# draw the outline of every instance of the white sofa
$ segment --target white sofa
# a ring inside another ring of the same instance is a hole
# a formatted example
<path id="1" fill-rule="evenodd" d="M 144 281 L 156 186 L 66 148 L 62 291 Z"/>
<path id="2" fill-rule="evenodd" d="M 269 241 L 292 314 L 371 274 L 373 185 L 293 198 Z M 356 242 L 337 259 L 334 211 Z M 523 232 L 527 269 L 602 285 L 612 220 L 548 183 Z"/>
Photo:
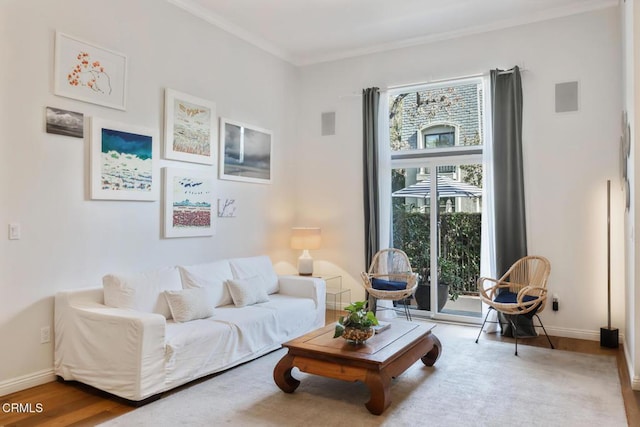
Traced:
<path id="1" fill-rule="evenodd" d="M 106 275 L 103 280 L 103 287 L 60 292 L 55 295 L 55 344 L 54 367 L 56 375 L 65 380 L 76 380 L 131 401 L 138 402 L 198 378 L 230 368 L 281 347 L 282 343 L 322 326 L 325 322 L 325 284 L 322 279 L 297 276 L 277 276 L 267 256 L 218 261 L 205 264 L 172 267 L 134 275 Z"/>

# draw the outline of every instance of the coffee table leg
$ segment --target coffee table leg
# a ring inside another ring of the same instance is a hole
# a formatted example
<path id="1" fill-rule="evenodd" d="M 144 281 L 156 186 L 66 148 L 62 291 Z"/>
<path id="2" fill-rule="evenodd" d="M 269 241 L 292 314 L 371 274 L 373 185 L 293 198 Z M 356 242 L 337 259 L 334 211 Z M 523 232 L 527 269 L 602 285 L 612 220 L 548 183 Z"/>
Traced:
<path id="1" fill-rule="evenodd" d="M 433 346 L 431 350 L 420 359 L 427 366 L 433 366 L 438 359 L 441 353 L 441 349 L 442 347 L 440 341 L 435 335 L 431 334 L 429 336 L 433 344 Z"/>
<path id="2" fill-rule="evenodd" d="M 370 391 L 370 400 L 365 405 L 370 412 L 375 415 L 379 415 L 383 413 L 386 408 L 388 408 L 391 403 L 391 395 L 390 388 L 391 378 L 383 373 L 376 373 L 369 371 L 366 376 L 365 383 L 368 387 Z"/>
<path id="3" fill-rule="evenodd" d="M 273 375 L 275 383 L 277 384 L 280 389 L 287 393 L 292 393 L 299 386 L 300 382 L 291 375 L 291 371 L 293 367 L 294 359 L 295 359 L 292 355 L 287 354 L 280 360 L 274 369 Z"/>

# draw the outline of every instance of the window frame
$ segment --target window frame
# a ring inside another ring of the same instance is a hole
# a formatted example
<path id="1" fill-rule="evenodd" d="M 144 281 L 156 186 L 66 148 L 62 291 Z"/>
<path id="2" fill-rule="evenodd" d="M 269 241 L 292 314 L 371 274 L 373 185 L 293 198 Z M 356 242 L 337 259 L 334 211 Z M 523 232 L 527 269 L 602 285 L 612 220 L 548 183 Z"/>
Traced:
<path id="1" fill-rule="evenodd" d="M 422 145 L 423 130 L 431 127 L 444 125 L 455 127 L 454 146 L 449 147 L 406 149 L 395 151 L 390 151 L 390 140 L 381 141 L 390 154 L 390 160 L 387 164 L 389 169 L 381 172 L 391 174 L 392 170 L 404 168 L 430 168 L 431 174 L 437 175 L 437 166 L 484 164 L 484 145 L 485 141 L 484 122 L 486 118 L 486 111 L 487 81 L 481 76 L 457 79 L 443 80 L 436 83 L 407 86 L 391 89 L 386 93 L 390 100 L 392 96 L 410 92 L 416 92 L 438 88 L 462 86 L 475 83 L 482 89 L 483 99 L 478 99 L 478 110 L 482 109 L 483 117 L 478 119 L 478 132 L 481 136 L 482 145 L 455 145 L 459 140 L 459 126 L 449 122 L 435 122 L 418 130 L 421 142 L 417 145 Z M 460 321 L 468 323 L 480 323 L 481 319 L 472 318 L 465 316 L 442 313 L 433 310 L 431 317 L 445 320 Z M 431 242 L 435 242 L 437 238 L 437 228 L 438 214 L 430 215 Z M 430 206 L 439 206 L 436 193 L 437 179 L 431 179 Z M 437 267 L 437 255 L 436 251 L 431 251 L 432 280 L 437 281 Z M 432 286 L 431 291 L 431 300 L 436 301 L 437 286 Z M 387 101 L 385 115 L 389 117 L 389 105 Z M 390 192 L 385 199 L 391 200 Z M 420 312 L 414 314 L 420 316 Z"/>

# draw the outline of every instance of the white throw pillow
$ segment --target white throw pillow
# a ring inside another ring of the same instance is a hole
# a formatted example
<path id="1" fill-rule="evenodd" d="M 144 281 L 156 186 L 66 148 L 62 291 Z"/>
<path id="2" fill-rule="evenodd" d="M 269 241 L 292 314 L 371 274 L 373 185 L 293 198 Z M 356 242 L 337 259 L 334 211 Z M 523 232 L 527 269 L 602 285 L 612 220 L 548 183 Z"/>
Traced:
<path id="1" fill-rule="evenodd" d="M 206 318 L 213 316 L 214 312 L 213 307 L 210 303 L 207 294 L 207 289 L 203 288 L 191 288 L 178 291 L 165 291 L 164 293 L 172 315 L 173 319 L 178 322 L 186 322 L 192 320 Z"/>
<path id="2" fill-rule="evenodd" d="M 137 274 L 119 275 L 110 274 L 103 277 L 104 299 L 105 305 L 113 307 L 131 309 L 144 312 L 161 314 L 167 318 L 172 317 L 166 299 L 161 293 L 167 290 L 182 290 L 182 285 L 179 272 L 176 267 L 167 267 L 156 270 Z"/>
<path id="3" fill-rule="evenodd" d="M 226 282 L 235 306 L 238 307 L 242 307 L 268 301 L 270 300 L 266 291 L 264 282 L 262 278 L 258 276 L 246 279 L 232 279 Z"/>
<path id="4" fill-rule="evenodd" d="M 178 266 L 182 279 L 183 288 L 197 288 L 202 287 L 207 288 L 209 296 L 213 307 L 217 307 L 230 304 L 233 302 L 225 282 L 233 277 L 230 265 L 228 260 L 224 260 L 209 263 L 186 266 Z"/>
<path id="5" fill-rule="evenodd" d="M 273 268 L 272 262 L 268 256 L 255 256 L 257 257 L 237 258 L 229 260 L 235 279 L 247 279 L 256 276 L 260 276 L 264 281 L 266 285 L 266 290 L 269 295 L 279 291 L 279 286 L 278 277 Z"/>

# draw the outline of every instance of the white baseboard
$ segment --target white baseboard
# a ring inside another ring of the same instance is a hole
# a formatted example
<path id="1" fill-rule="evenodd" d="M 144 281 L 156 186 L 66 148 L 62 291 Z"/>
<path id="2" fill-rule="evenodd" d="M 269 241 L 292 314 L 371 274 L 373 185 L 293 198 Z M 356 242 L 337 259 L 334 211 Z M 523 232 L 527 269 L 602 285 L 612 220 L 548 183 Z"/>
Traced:
<path id="1" fill-rule="evenodd" d="M 640 377 L 634 375 L 633 365 L 631 359 L 630 350 L 626 345 L 624 348 L 624 356 L 625 362 L 627 366 L 627 371 L 629 376 L 631 388 L 636 391 L 640 391 Z"/>
<path id="2" fill-rule="evenodd" d="M 600 330 L 595 331 L 576 329 L 556 327 L 549 327 L 545 326 L 546 330 L 549 335 L 570 338 L 580 339 L 592 341 L 600 341 Z M 620 339 L 620 343 L 624 343 L 624 335 L 620 334 L 619 339 Z M 537 328 L 539 333 L 543 333 L 541 328 Z"/>
<path id="3" fill-rule="evenodd" d="M 0 396 L 3 396 L 39 385 L 57 380 L 53 370 L 54 369 L 46 369 L 29 374 L 0 382 Z"/>

